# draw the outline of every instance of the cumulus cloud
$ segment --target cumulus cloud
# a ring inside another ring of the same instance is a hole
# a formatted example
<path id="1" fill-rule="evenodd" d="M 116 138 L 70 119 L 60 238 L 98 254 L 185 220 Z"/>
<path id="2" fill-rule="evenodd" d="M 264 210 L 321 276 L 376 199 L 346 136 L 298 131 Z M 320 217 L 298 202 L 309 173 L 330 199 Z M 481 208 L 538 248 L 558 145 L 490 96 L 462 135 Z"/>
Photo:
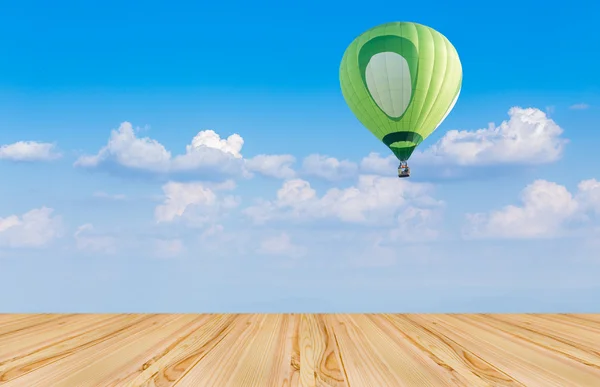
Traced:
<path id="1" fill-rule="evenodd" d="M 123 122 L 118 129 L 112 131 L 107 145 L 101 148 L 96 155 L 85 155 L 78 158 L 74 165 L 81 168 L 94 169 L 103 168 L 109 171 L 117 171 L 124 170 L 174 178 L 180 178 L 210 180 L 240 176 L 248 178 L 254 173 L 280 179 L 286 179 L 293 178 L 296 174 L 291 165 L 297 160 L 291 155 L 258 155 L 251 158 L 244 158 L 241 152 L 244 144 L 243 138 L 237 134 L 233 134 L 226 138 L 221 138 L 219 134 L 212 130 L 200 131 L 186 147 L 185 153 L 175 156 L 157 141 L 148 137 L 138 137 L 131 123 Z"/>
<path id="2" fill-rule="evenodd" d="M 466 238 L 513 238 L 517 239 L 558 237 L 567 234 L 569 225 L 579 225 L 589 219 L 589 215 L 594 212 L 600 213 L 600 182 L 592 179 L 583 181 L 578 186 L 578 192 L 574 195 L 565 187 L 556 183 L 543 180 L 536 180 L 525 188 L 520 195 L 521 206 L 509 205 L 502 209 L 486 213 L 467 214 L 467 225 L 462 232 Z"/>
<path id="3" fill-rule="evenodd" d="M 571 105 L 569 108 L 572 110 L 584 110 L 589 108 L 590 107 L 588 104 L 584 103 L 579 103 L 577 104 Z"/>
<path id="4" fill-rule="evenodd" d="M 258 155 L 246 160 L 246 168 L 250 171 L 259 173 L 265 176 L 281 179 L 287 179 L 295 177 L 295 172 L 291 166 L 295 161 L 295 157 L 291 155 Z"/>
<path id="5" fill-rule="evenodd" d="M 43 247 L 62 235 L 63 226 L 61 217 L 53 214 L 54 210 L 52 208 L 43 207 L 31 210 L 21 216 L 13 215 L 4 218 L 0 218 L 0 247 L 9 247 L 14 248 L 29 247 L 38 248 Z"/>
<path id="6" fill-rule="evenodd" d="M 56 145 L 51 143 L 44 143 L 32 141 L 20 141 L 12 144 L 0 146 L 0 159 L 23 162 L 48 161 L 52 161 L 58 159 L 63 156 L 56 150 Z"/>
<path id="7" fill-rule="evenodd" d="M 371 152 L 368 156 L 362 159 L 360 163 L 360 168 L 362 172 L 369 173 L 373 173 L 381 175 L 392 175 L 396 174 L 399 163 L 398 159 L 394 155 L 390 155 L 383 157 L 380 153 L 376 152 Z"/>
<path id="8" fill-rule="evenodd" d="M 404 180 L 370 175 L 359 176 L 357 185 L 345 189 L 331 188 L 320 198 L 307 181 L 300 179 L 287 180 L 277 192 L 275 201 L 260 201 L 255 205 L 245 209 L 243 213 L 258 224 L 280 220 L 305 221 L 330 219 L 353 224 L 360 224 L 381 227 L 395 227 L 394 239 L 410 238 L 411 233 L 419 232 L 415 229 L 411 229 L 411 223 L 426 230 L 434 216 L 428 214 L 427 210 L 419 213 L 419 209 L 439 210 L 442 203 L 431 196 L 433 188 L 430 184 L 412 183 Z"/>
<path id="9" fill-rule="evenodd" d="M 233 182 L 229 181 L 223 184 L 210 186 L 206 184 L 197 182 L 187 183 L 169 182 L 162 187 L 164 195 L 164 200 L 162 204 L 157 206 L 155 210 L 155 218 L 158 223 L 165 222 L 172 222 L 178 219 L 182 219 L 190 224 L 203 225 L 214 221 L 223 212 L 238 206 L 239 202 L 239 198 L 229 195 L 220 198 L 215 191 L 232 189 L 236 186 Z"/>
<path id="10" fill-rule="evenodd" d="M 596 214 L 600 214 L 600 181 L 593 179 L 582 180 L 578 185 L 578 191 L 576 195 L 576 199 L 580 206 L 583 211 L 591 212 Z"/>
<path id="11" fill-rule="evenodd" d="M 201 174 L 218 173 L 226 175 L 238 175 L 244 173 L 241 151 L 244 141 L 238 134 L 233 134 L 225 139 L 221 139 L 219 135 L 211 130 L 200 131 L 186 147 L 186 153 L 174 156 L 161 144 L 156 140 L 146 137 L 138 138 L 131 123 L 123 122 L 118 129 L 112 131 L 108 143 L 95 155 L 82 156 L 75 162 L 75 166 L 89 168 L 112 167 L 116 166 L 135 171 L 158 174 L 169 174 L 188 173 Z"/>
<path id="12" fill-rule="evenodd" d="M 77 249 L 84 251 L 112 254 L 116 252 L 116 238 L 112 237 L 113 236 L 101 235 L 96 233 L 93 225 L 88 223 L 79 226 L 73 236 L 74 237 Z"/>
<path id="13" fill-rule="evenodd" d="M 424 151 L 416 151 L 411 158 L 412 165 L 427 166 L 435 166 L 436 168 L 489 166 L 500 165 L 533 165 L 549 163 L 556 161 L 562 156 L 567 140 L 561 137 L 563 129 L 559 126 L 542 111 L 534 108 L 527 108 L 513 107 L 508 112 L 510 118 L 497 126 L 490 122 L 488 128 L 472 131 L 464 131 L 453 130 L 449 131 L 436 143 Z M 394 156 L 382 157 L 376 153 L 372 153 L 361 161 L 361 170 L 365 172 L 384 174 L 394 174 L 399 162 Z M 452 175 L 452 171 L 446 171 L 447 175 Z"/>
<path id="14" fill-rule="evenodd" d="M 226 139 L 221 139 L 219 135 L 212 130 L 206 130 L 198 133 L 193 139 L 190 145 L 186 146 L 186 150 L 188 154 L 192 154 L 196 150 L 205 147 L 212 149 L 218 149 L 225 153 L 230 154 L 237 158 L 242 158 L 241 150 L 245 141 L 237 134 L 232 134 Z"/>
<path id="15" fill-rule="evenodd" d="M 266 176 L 281 179 L 291 179 L 299 176 L 308 177 L 314 177 L 331 182 L 335 182 L 356 177 L 358 170 L 358 165 L 348 160 L 339 160 L 336 158 L 324 155 L 312 154 L 303 159 L 302 166 L 298 172 L 291 167 L 296 161 L 295 157 L 291 155 L 260 155 L 245 160 L 246 169 L 250 172 L 256 172 Z"/>
<path id="16" fill-rule="evenodd" d="M 453 162 L 459 165 L 481 165 L 501 163 L 534 164 L 541 164 L 556 161 L 561 157 L 566 141 L 560 137 L 564 131 L 542 111 L 532 108 L 523 109 L 515 106 L 509 110 L 510 120 L 502 122 L 497 128 L 492 122 L 487 129 L 480 129 L 476 131 L 464 131 L 452 130 L 446 133 L 443 138 L 420 156 L 426 160 L 430 157 L 432 162 L 437 159 L 441 162 Z"/>
<path id="17" fill-rule="evenodd" d="M 358 171 L 358 167 L 357 164 L 348 160 L 339 160 L 335 158 L 324 155 L 313 154 L 306 157 L 303 161 L 302 169 L 303 175 L 315 177 L 330 181 L 337 181 L 355 177 Z"/>
<path id="18" fill-rule="evenodd" d="M 276 255 L 298 257 L 304 255 L 306 251 L 304 248 L 293 243 L 290 237 L 287 233 L 283 232 L 278 235 L 270 237 L 263 239 L 258 250 L 259 253 L 270 255 Z"/>

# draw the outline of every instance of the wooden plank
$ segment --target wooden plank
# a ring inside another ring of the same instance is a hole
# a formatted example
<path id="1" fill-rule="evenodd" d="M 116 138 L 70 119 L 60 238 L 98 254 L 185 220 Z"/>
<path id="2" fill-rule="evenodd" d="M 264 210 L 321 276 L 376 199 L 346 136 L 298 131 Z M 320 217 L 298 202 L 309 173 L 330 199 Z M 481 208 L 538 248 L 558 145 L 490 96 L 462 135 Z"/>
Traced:
<path id="1" fill-rule="evenodd" d="M 91 346 L 115 333 L 119 322 L 129 322 L 129 326 L 124 324 L 122 329 L 131 328 L 137 322 L 144 318 L 149 318 L 144 316 L 104 316 L 94 319 L 88 318 L 87 324 L 76 324 L 77 321 L 70 321 L 67 325 L 42 332 L 38 334 L 20 341 L 18 336 L 16 341 L 8 340 L 1 342 L 5 349 L 0 353 L 0 382 L 9 380 L 30 372 Z"/>
<path id="2" fill-rule="evenodd" d="M 525 385 L 539 385 L 561 387 L 570 385 L 595 387 L 600 381 L 600 374 L 597 370 L 550 351 L 545 350 L 529 342 L 510 336 L 503 332 L 484 328 L 471 321 L 468 316 L 452 315 L 426 316 L 427 321 L 437 323 L 437 329 L 454 338 L 461 341 L 470 348 L 476 348 L 475 353 L 485 360 L 498 365 L 504 372 Z M 544 330 L 542 325 L 539 330 Z"/>
<path id="3" fill-rule="evenodd" d="M 377 316 L 373 318 L 386 319 L 397 328 L 396 336 L 404 338 L 432 359 L 436 364 L 449 370 L 457 380 L 457 384 L 477 387 L 491 385 L 501 387 L 505 386 L 512 387 L 523 385 L 512 379 L 507 375 L 479 357 L 466 347 L 459 344 L 435 330 L 416 323 L 403 315 L 388 315 L 384 316 Z"/>
<path id="4" fill-rule="evenodd" d="M 348 385 L 339 354 L 339 348 L 335 340 L 333 329 L 329 328 L 323 316 L 317 315 L 302 315 L 301 319 L 299 345 L 300 369 L 300 382 L 302 386 L 309 387 L 314 387 L 318 386 L 327 387 L 344 387 Z"/>
<path id="5" fill-rule="evenodd" d="M 214 314 L 146 315 L 134 314 L 112 315 L 13 315 L 1 314 L 0 319 L 0 385 L 4 387 L 70 386 L 181 387 L 310 387 L 453 386 L 476 387 L 499 386 L 567 386 L 600 387 L 600 315 L 488 315 L 330 314 Z"/>
<path id="6" fill-rule="evenodd" d="M 237 322 L 236 327 L 204 357 L 198 361 L 190 371 L 174 384 L 178 387 L 190 386 L 283 386 L 289 383 L 291 360 L 292 349 L 289 340 L 294 328 L 294 324 L 290 322 L 290 315 L 244 315 Z M 288 358 L 282 358 L 282 352 L 288 354 Z"/>

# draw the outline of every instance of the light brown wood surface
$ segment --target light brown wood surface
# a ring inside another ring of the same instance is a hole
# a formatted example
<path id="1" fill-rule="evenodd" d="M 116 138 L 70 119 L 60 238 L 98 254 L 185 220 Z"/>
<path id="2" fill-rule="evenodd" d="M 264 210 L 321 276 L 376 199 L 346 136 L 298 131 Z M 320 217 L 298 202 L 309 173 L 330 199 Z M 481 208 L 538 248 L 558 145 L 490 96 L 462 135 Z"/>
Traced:
<path id="1" fill-rule="evenodd" d="M 180 315 L 0 315 L 0 385 L 4 387 L 71 387 L 102 386 L 281 387 L 303 386 L 320 387 L 534 386 L 545 387 L 600 387 L 600 315 L 547 315 L 371 314 L 333 315 L 305 314 Z"/>

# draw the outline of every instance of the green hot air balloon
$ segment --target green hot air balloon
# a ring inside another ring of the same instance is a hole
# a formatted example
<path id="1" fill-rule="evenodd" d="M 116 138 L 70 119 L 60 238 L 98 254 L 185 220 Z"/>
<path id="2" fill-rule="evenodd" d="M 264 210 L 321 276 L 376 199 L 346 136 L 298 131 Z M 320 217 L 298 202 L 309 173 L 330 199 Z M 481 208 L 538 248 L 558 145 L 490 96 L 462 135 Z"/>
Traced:
<path id="1" fill-rule="evenodd" d="M 462 82 L 462 67 L 456 50 L 446 37 L 429 27 L 420 24 L 408 22 L 392 22 L 375 27 L 358 36 L 345 51 L 340 67 L 340 82 L 343 95 L 350 108 L 362 124 L 390 149 L 399 160 L 398 177 L 408 177 L 410 173 L 407 162 L 416 147 L 437 128 L 453 108 L 458 98 Z"/>

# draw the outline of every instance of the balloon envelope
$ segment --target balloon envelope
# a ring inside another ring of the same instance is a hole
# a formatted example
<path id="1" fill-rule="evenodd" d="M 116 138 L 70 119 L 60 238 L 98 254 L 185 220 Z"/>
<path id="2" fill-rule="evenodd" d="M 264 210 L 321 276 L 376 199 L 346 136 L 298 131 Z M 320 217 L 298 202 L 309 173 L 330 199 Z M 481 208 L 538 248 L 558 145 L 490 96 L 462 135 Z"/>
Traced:
<path id="1" fill-rule="evenodd" d="M 456 50 L 446 37 L 429 27 L 420 24 L 408 22 L 393 22 L 374 27 L 357 37 L 345 51 L 340 67 L 340 82 L 343 95 L 348 105 L 360 122 L 392 151 L 400 161 L 408 160 L 415 148 L 437 128 L 453 108 L 458 98 L 462 82 L 462 67 Z"/>

